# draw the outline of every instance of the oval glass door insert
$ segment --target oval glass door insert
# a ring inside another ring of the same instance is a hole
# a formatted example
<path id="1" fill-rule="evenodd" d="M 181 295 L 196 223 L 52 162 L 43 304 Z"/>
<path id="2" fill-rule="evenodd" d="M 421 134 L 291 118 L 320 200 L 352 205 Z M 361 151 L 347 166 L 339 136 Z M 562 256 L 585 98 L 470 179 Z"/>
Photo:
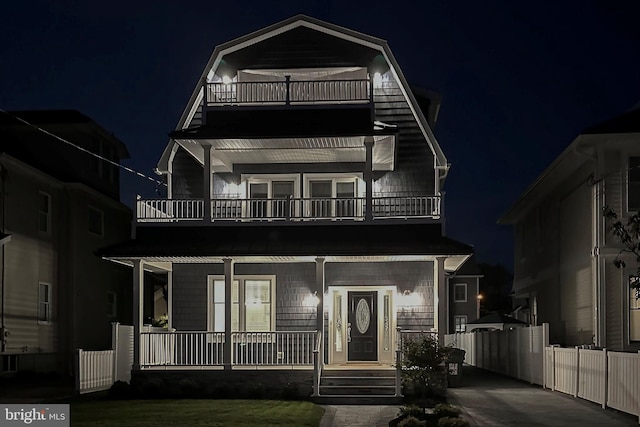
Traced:
<path id="1" fill-rule="evenodd" d="M 359 332 L 363 335 L 368 329 L 370 324 L 371 318 L 370 309 L 369 305 L 365 299 L 361 298 L 358 303 L 356 309 L 356 325 Z"/>

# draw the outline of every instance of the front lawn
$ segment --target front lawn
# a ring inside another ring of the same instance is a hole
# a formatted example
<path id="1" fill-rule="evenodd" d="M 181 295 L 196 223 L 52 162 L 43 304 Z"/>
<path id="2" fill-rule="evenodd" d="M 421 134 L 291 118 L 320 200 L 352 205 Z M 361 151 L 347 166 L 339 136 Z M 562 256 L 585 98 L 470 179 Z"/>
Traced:
<path id="1" fill-rule="evenodd" d="M 209 426 L 301 426 L 318 427 L 324 411 L 321 407 L 308 402 L 292 401 L 249 400 L 186 400 L 122 400 L 116 401 L 108 400 L 71 402 L 71 425 L 80 427 L 121 426 L 125 427 L 164 426 Z"/>

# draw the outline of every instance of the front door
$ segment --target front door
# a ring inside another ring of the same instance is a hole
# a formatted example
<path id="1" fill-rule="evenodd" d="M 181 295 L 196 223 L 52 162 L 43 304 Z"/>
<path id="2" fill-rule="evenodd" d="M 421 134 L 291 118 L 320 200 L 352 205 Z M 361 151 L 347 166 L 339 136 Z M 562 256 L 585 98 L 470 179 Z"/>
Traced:
<path id="1" fill-rule="evenodd" d="M 348 320 L 347 331 L 348 353 L 348 361 L 377 361 L 377 331 L 378 317 L 376 304 L 377 298 L 377 291 L 348 292 Z"/>

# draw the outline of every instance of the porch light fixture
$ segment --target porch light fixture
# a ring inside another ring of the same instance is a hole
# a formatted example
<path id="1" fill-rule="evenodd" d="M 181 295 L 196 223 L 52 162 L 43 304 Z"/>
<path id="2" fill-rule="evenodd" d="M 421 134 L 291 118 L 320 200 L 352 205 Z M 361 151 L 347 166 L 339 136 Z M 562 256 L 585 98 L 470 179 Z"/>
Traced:
<path id="1" fill-rule="evenodd" d="M 304 301 L 304 305 L 308 307 L 313 307 L 318 306 L 318 305 L 320 301 L 319 297 L 317 295 L 317 291 L 314 291 L 314 292 L 306 297 Z"/>
<path id="2" fill-rule="evenodd" d="M 227 75 L 223 75 L 222 78 L 222 82 L 227 85 L 231 83 L 232 83 L 232 79 L 228 76 Z"/>

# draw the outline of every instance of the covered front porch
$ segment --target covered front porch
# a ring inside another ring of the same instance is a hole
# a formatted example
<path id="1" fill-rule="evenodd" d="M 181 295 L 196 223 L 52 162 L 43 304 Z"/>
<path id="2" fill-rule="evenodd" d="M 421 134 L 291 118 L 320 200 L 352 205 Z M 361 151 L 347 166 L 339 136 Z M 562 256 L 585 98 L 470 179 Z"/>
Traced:
<path id="1" fill-rule="evenodd" d="M 314 394 L 319 395 L 323 373 L 344 370 L 388 371 L 395 377 L 394 367 L 403 340 L 418 333 L 440 333 L 447 324 L 446 271 L 454 271 L 468 258 L 470 251 L 467 246 L 443 237 L 430 237 L 422 227 L 394 227 L 390 235 L 383 227 L 269 227 L 202 229 L 184 228 L 152 238 L 140 230 L 137 241 L 104 250 L 104 258 L 132 266 L 134 275 L 134 371 L 294 371 L 313 380 Z M 145 272 L 166 275 L 168 324 L 166 328 L 154 328 L 143 322 Z M 408 238 L 421 233 L 430 244 Z M 164 246 L 157 246 L 155 239 L 163 240 Z M 422 253 L 412 253 L 418 246 Z"/>

